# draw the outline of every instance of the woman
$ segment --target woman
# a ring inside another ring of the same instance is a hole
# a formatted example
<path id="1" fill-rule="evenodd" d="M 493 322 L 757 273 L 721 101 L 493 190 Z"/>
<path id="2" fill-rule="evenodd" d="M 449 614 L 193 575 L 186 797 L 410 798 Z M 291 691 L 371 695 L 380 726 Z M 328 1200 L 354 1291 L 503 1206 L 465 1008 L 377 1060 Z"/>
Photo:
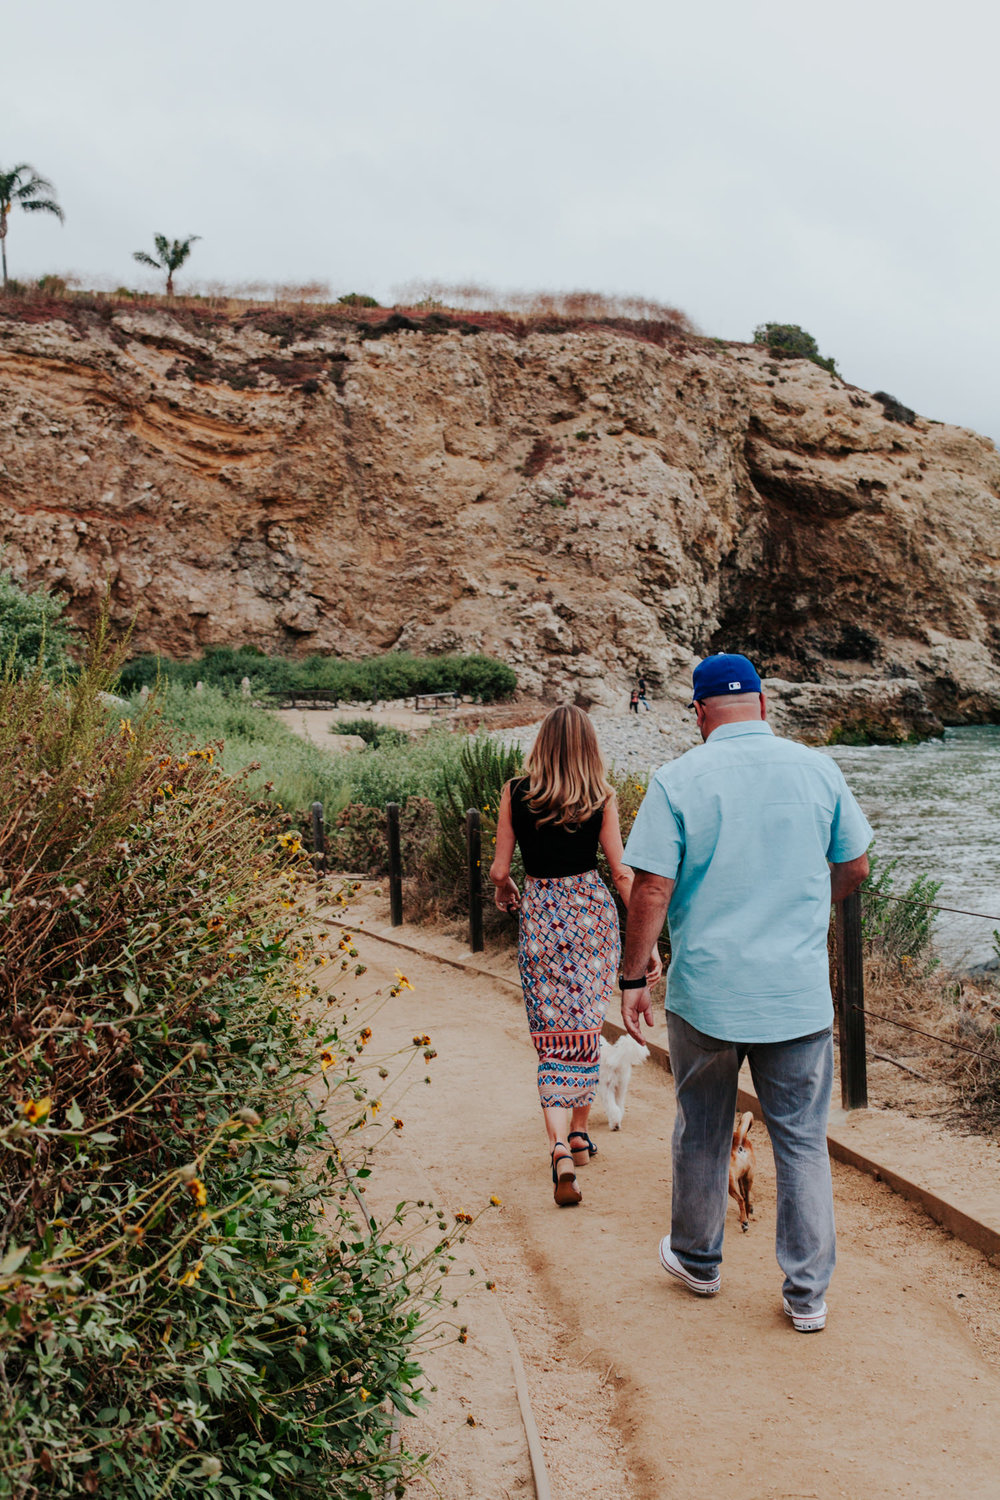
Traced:
<path id="1" fill-rule="evenodd" d="M 526 774 L 504 786 L 499 810 L 495 858 L 490 871 L 497 907 L 509 911 L 520 910 L 519 965 L 530 1029 L 538 1055 L 538 1089 L 549 1141 L 555 1202 L 567 1207 L 582 1201 L 574 1170 L 597 1152 L 586 1130 L 599 1072 L 601 1025 L 617 980 L 620 946 L 618 915 L 613 898 L 597 873 L 597 849 L 603 848 L 617 891 L 627 908 L 633 876 L 625 864 L 615 793 L 608 781 L 590 717 L 577 707 L 558 707 L 547 715 L 524 765 Z M 509 874 L 516 841 L 527 873 L 523 900 Z M 649 968 L 651 983 L 660 976 L 661 963 L 654 947 Z"/>

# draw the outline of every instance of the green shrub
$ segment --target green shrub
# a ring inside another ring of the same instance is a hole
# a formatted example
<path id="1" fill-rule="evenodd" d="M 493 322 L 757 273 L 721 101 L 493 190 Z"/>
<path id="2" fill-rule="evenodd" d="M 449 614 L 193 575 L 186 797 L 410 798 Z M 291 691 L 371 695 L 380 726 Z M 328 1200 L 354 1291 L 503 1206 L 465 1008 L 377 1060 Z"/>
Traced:
<path id="1" fill-rule="evenodd" d="M 337 298 L 338 303 L 350 307 L 363 307 L 372 308 L 381 306 L 377 299 L 367 294 L 349 293 Z"/>
<path id="2" fill-rule="evenodd" d="M 377 748 L 382 745 L 404 745 L 412 743 L 412 737 L 405 731 L 395 726 L 379 723 L 371 719 L 353 719 L 334 722 L 330 727 L 331 733 L 342 736 L 354 735 L 364 739 L 366 743 Z"/>
<path id="3" fill-rule="evenodd" d="M 406 1455 L 390 1456 L 390 1411 L 418 1400 L 415 1341 L 440 1257 L 420 1265 L 357 1207 L 341 1148 L 364 1118 L 367 1092 L 351 1061 L 358 1042 L 336 1025 L 303 1019 L 327 956 L 301 923 L 299 842 L 248 799 L 244 782 L 219 772 L 211 745 L 177 756 L 154 716 L 110 721 L 99 695 L 113 681 L 115 664 L 90 657 L 66 692 L 52 692 L 41 675 L 0 681 L 0 871 L 0 1015 L 3 1027 L 0 1179 L 4 1208 L 0 1243 L 0 1492 L 27 1499 L 103 1493 L 143 1500 L 203 1495 L 207 1487 L 243 1500 L 286 1500 L 319 1492 L 341 1500 L 381 1497 L 410 1467 Z M 321 1077 L 329 1098 L 313 1097 Z"/>
<path id="4" fill-rule="evenodd" d="M 75 632 L 63 619 L 64 604 L 43 588 L 32 590 L 20 585 L 9 570 L 0 573 L 0 670 L 9 667 L 17 677 L 31 672 L 39 664 L 48 676 L 58 675 L 71 666 L 70 651 L 75 641 Z"/>
<path id="5" fill-rule="evenodd" d="M 879 391 L 873 393 L 873 399 L 880 403 L 885 419 L 905 425 L 913 425 L 916 420 L 916 412 L 902 403 L 898 399 L 886 392 Z"/>
<path id="6" fill-rule="evenodd" d="M 523 757 L 519 746 L 503 743 L 484 735 L 464 742 L 456 760 L 446 773 L 436 799 L 441 830 L 439 849 L 432 854 L 437 863 L 432 871 L 439 897 L 446 909 L 456 910 L 466 905 L 468 897 L 468 874 L 466 828 L 466 812 L 477 807 L 481 814 L 482 857 L 481 881 L 484 898 L 484 915 L 488 926 L 510 926 L 510 919 L 500 914 L 492 904 L 493 887 L 487 876 L 492 862 L 501 794 L 505 783 L 521 773 Z M 516 849 L 510 873 L 518 886 L 523 889 L 523 865 Z"/>
<path id="7" fill-rule="evenodd" d="M 438 798 L 451 768 L 456 764 L 465 738 L 443 729 L 432 729 L 419 739 L 405 744 L 384 744 L 374 751 L 368 749 L 337 757 L 338 770 L 353 802 L 381 809 L 391 800 L 402 804 L 410 797 Z"/>
<path id="8" fill-rule="evenodd" d="M 291 731 L 278 717 L 237 694 L 206 685 L 199 693 L 191 687 L 169 682 L 151 697 L 152 712 L 160 714 L 165 735 L 180 753 L 192 743 L 211 743 L 216 747 L 222 767 L 230 774 L 245 772 L 247 787 L 256 794 L 268 797 L 288 811 L 301 815 L 315 799 L 323 802 L 328 819 L 347 803 L 349 790 L 342 768 L 345 758 L 323 750 Z M 140 695 L 130 699 L 130 710 L 135 718 L 145 711 Z"/>
<path id="9" fill-rule="evenodd" d="M 122 670 L 122 690 L 132 693 L 165 677 L 174 683 L 191 684 L 199 680 L 208 685 L 237 689 L 246 675 L 255 694 L 279 695 L 294 688 L 327 690 L 336 701 L 383 701 L 424 693 L 448 691 L 477 697 L 487 703 L 510 696 L 517 688 L 516 674 L 504 663 L 483 655 L 449 655 L 421 658 L 400 651 L 354 661 L 319 654 L 295 659 L 265 656 L 254 648 L 219 647 L 208 650 L 198 660 L 181 662 L 150 654 L 135 658 Z"/>
<path id="10" fill-rule="evenodd" d="M 329 869 L 375 878 L 384 878 L 389 872 L 386 809 L 353 803 L 343 809 L 327 828 L 327 856 Z M 410 797 L 402 805 L 400 811 L 400 836 L 402 872 L 407 877 L 424 877 L 436 853 L 439 828 L 436 805 L 427 798 Z"/>
<path id="11" fill-rule="evenodd" d="M 933 967 L 934 961 L 931 949 L 933 934 L 934 911 L 927 909 L 933 904 L 942 884 L 926 876 L 916 876 L 900 895 L 894 889 L 899 859 L 881 860 L 873 851 L 870 855 L 870 875 L 861 888 L 862 932 L 868 954 L 916 975 Z"/>
<path id="12" fill-rule="evenodd" d="M 772 355 L 779 358 L 802 358 L 807 359 L 834 375 L 838 374 L 834 359 L 821 356 L 815 338 L 798 325 L 775 323 L 765 323 L 755 328 L 753 343 L 766 346 Z"/>

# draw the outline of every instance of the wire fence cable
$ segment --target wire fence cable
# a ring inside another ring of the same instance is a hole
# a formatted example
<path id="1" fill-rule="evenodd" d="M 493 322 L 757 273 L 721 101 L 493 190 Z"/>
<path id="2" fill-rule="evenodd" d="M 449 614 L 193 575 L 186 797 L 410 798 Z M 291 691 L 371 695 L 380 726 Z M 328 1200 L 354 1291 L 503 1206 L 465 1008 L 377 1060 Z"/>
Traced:
<path id="1" fill-rule="evenodd" d="M 1000 1061 L 1000 1052 L 987 1052 L 972 1047 L 964 1043 L 940 1037 L 908 1022 L 902 1021 L 872 1010 L 867 1005 L 863 1007 L 854 1006 L 850 1008 L 857 1010 L 863 1009 L 867 1018 L 876 1019 L 918 1034 L 947 1047 L 954 1048 L 995 1063 Z"/>

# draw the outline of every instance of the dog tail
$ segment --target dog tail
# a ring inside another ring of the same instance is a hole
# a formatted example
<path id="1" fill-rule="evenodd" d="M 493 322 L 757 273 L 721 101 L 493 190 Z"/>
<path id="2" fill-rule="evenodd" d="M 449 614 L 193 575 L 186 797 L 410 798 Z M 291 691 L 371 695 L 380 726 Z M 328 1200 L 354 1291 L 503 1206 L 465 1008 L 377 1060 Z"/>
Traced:
<path id="1" fill-rule="evenodd" d="M 746 1111 L 741 1116 L 738 1125 L 734 1142 L 734 1146 L 738 1149 L 743 1147 L 747 1136 L 752 1126 L 754 1118 L 752 1112 Z"/>

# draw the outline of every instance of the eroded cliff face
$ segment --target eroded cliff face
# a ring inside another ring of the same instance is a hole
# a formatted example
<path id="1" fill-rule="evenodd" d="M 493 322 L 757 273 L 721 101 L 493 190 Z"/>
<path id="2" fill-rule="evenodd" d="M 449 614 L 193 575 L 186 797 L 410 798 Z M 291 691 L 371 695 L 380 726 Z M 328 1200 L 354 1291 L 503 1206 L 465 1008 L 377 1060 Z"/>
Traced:
<path id="1" fill-rule="evenodd" d="M 976 433 L 919 419 L 911 427 L 887 420 L 879 403 L 805 361 L 775 363 L 761 350 L 689 339 L 660 346 L 613 331 L 506 333 L 320 327 L 303 339 L 224 321 L 183 324 L 165 313 L 119 312 L 109 320 L 0 317 L 0 529 L 7 564 L 26 579 L 62 590 L 77 621 L 91 619 L 108 582 L 115 618 L 135 621 L 135 647 L 188 655 L 211 643 L 254 643 L 274 652 L 478 649 L 511 659 L 529 693 L 613 704 L 638 668 L 662 691 L 682 697 L 693 656 L 710 649 L 744 649 L 782 679 L 827 686 L 798 696 L 818 735 L 842 719 L 888 717 L 903 730 L 1000 715 L 1000 454 Z"/>

